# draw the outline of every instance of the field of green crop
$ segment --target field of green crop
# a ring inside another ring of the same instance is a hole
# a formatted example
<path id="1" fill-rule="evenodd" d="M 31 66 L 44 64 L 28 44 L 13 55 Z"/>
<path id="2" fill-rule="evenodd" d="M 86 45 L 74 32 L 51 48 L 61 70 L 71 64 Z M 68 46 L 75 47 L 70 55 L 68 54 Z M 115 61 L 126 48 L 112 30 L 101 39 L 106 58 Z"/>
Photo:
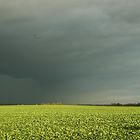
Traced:
<path id="1" fill-rule="evenodd" d="M 88 106 L 84 106 L 48 105 L 35 105 L 31 106 L 0 106 L 0 140 L 140 140 L 140 107 L 118 107 Z"/>

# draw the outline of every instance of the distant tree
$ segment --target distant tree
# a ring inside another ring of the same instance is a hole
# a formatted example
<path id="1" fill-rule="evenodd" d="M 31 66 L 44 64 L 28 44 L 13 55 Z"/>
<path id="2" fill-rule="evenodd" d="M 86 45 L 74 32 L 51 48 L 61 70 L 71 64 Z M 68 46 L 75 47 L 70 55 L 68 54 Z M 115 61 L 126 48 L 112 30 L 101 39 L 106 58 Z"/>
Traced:
<path id="1" fill-rule="evenodd" d="M 118 103 L 113 103 L 110 105 L 115 106 L 122 106 L 122 104 Z"/>

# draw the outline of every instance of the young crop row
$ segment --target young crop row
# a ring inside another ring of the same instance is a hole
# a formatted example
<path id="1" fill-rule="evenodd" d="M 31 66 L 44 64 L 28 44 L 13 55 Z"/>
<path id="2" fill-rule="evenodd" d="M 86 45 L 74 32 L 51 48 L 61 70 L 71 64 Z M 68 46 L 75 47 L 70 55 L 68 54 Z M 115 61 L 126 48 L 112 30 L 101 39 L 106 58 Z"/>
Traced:
<path id="1" fill-rule="evenodd" d="M 140 108 L 136 107 L 99 107 L 77 106 L 68 106 L 60 105 L 54 106 L 56 105 L 48 106 L 43 105 L 41 106 L 11 106 L 0 107 L 0 140 L 15 140 L 13 139 L 20 140 L 140 140 Z"/>

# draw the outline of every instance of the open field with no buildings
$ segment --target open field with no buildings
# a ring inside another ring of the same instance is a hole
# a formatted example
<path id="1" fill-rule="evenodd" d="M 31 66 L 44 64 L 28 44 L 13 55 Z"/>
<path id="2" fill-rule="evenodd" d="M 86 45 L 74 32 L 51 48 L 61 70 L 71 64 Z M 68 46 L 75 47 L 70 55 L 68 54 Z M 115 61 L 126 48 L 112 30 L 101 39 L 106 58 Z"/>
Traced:
<path id="1" fill-rule="evenodd" d="M 0 106 L 0 140 L 14 140 L 12 139 L 21 140 L 78 140 L 136 140 L 140 139 L 140 107 L 117 107 L 107 106 L 109 107 L 101 106 L 83 106 L 61 105 L 28 105 L 26 106 L 22 105 L 20 106 Z"/>

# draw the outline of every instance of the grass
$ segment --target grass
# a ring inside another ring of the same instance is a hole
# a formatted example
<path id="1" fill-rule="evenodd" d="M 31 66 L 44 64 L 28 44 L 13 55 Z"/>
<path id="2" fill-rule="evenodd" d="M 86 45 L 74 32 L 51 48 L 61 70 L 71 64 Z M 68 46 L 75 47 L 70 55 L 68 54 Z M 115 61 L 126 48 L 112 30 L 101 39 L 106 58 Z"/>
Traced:
<path id="1" fill-rule="evenodd" d="M 20 106 L 0 106 L 0 140 L 73 140 L 130 140 L 140 140 L 140 107 L 117 107 L 107 106 L 109 107 L 101 106 L 87 106 L 53 105 L 34 105 L 26 106 L 22 105 Z"/>

